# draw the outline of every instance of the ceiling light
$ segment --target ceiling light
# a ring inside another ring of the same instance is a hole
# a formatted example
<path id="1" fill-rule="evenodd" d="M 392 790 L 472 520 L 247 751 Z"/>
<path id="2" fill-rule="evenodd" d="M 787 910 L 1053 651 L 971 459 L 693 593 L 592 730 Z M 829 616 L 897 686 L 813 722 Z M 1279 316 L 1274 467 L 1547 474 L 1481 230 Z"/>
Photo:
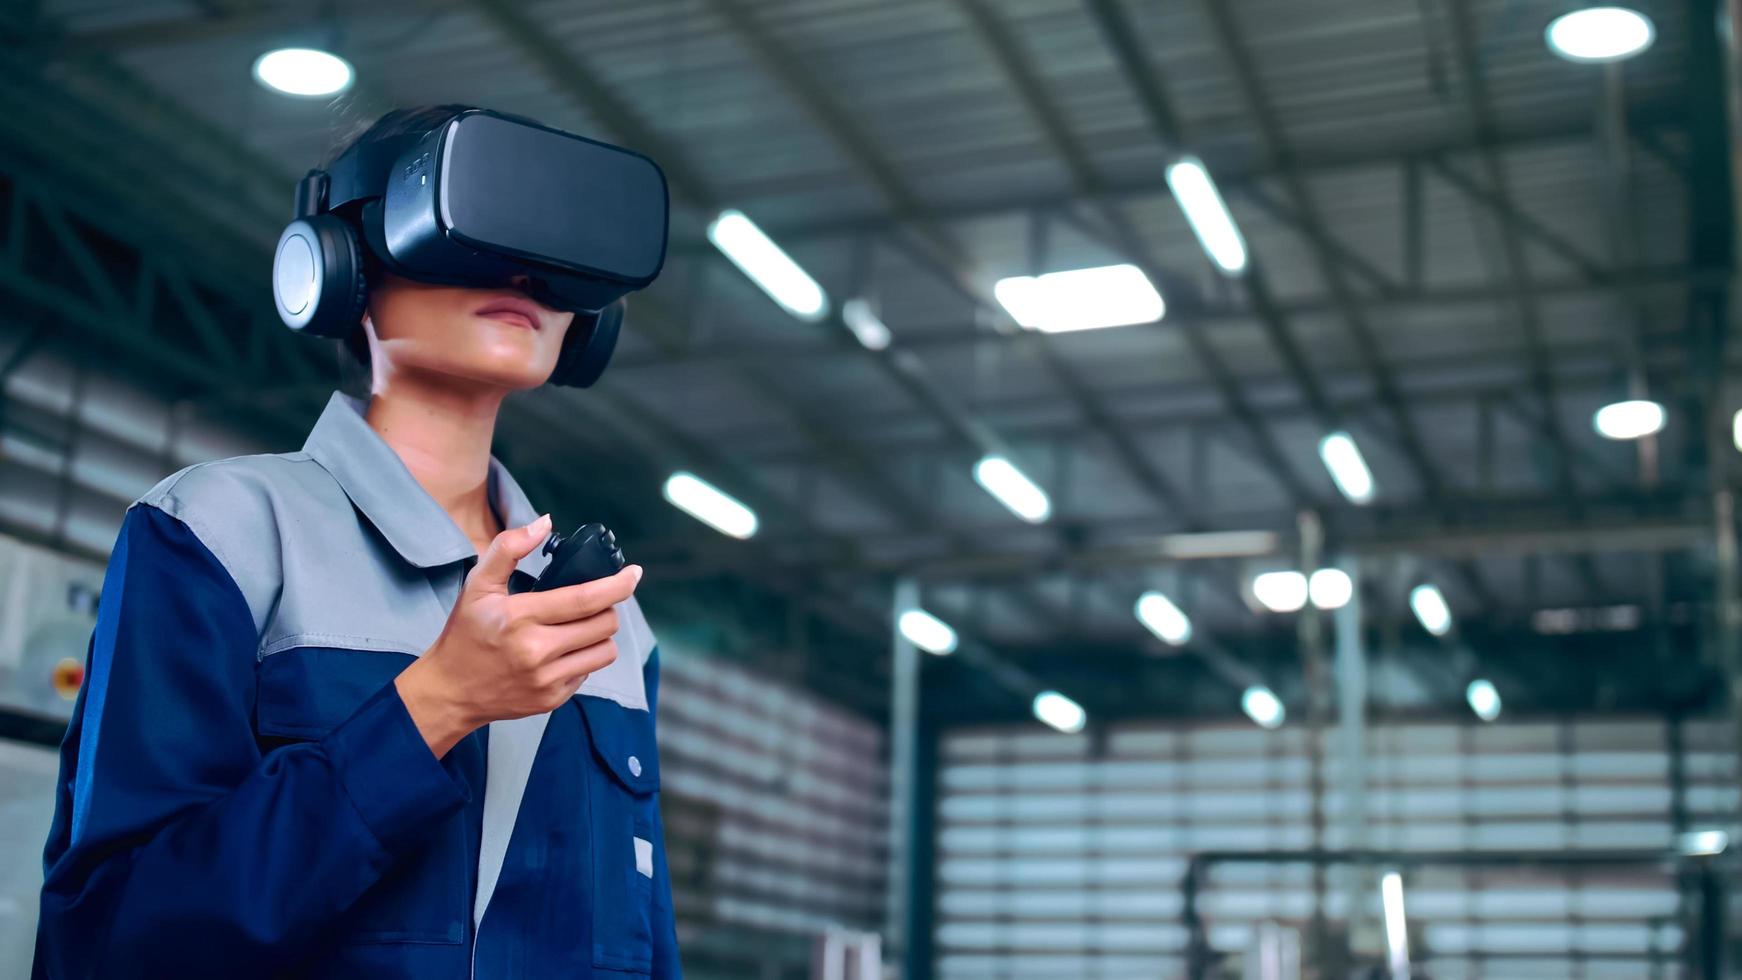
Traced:
<path id="1" fill-rule="evenodd" d="M 1285 708 L 1279 698 L 1265 686 L 1255 684 L 1244 691 L 1241 702 L 1243 711 L 1253 722 L 1267 729 L 1275 729 L 1282 724 L 1286 716 Z"/>
<path id="2" fill-rule="evenodd" d="M 1470 682 L 1466 690 L 1466 699 L 1473 712 L 1484 722 L 1491 722 L 1500 716 L 1502 706 L 1500 696 L 1492 682 L 1479 678 Z"/>
<path id="3" fill-rule="evenodd" d="M 979 484 L 1020 518 L 1030 523 L 1044 523 L 1050 512 L 1050 502 L 1045 492 L 1030 480 L 1007 459 L 997 455 L 987 455 L 976 464 L 973 471 L 974 478 Z"/>
<path id="4" fill-rule="evenodd" d="M 1244 240 L 1214 182 L 1202 162 L 1192 157 L 1185 157 L 1166 168 L 1166 181 L 1204 250 L 1215 264 L 1226 273 L 1239 274 L 1247 266 L 1247 253 Z"/>
<path id="5" fill-rule="evenodd" d="M 1304 607 L 1309 597 L 1308 578 L 1298 571 L 1274 571 L 1260 574 L 1253 579 L 1252 588 L 1254 598 L 1270 611 L 1280 613 L 1294 612 Z"/>
<path id="6" fill-rule="evenodd" d="M 1353 583 L 1349 575 L 1340 569 L 1334 568 L 1322 568 L 1313 572 L 1309 580 L 1309 594 L 1312 604 L 1319 609 L 1328 610 L 1340 608 L 1348 604 L 1353 596 Z"/>
<path id="7" fill-rule="evenodd" d="M 1192 631 L 1190 620 L 1173 602 L 1160 592 L 1150 591 L 1144 593 L 1138 600 L 1135 607 L 1135 613 L 1140 622 L 1160 639 L 1173 646 L 1180 646 L 1189 641 Z"/>
<path id="8" fill-rule="evenodd" d="M 1363 505 L 1371 502 L 1374 496 L 1374 483 L 1371 472 L 1355 442 L 1347 432 L 1339 431 L 1325 436 L 1319 443 L 1319 454 L 1338 489 L 1352 503 Z"/>
<path id="9" fill-rule="evenodd" d="M 267 52 L 256 59 L 252 70 L 257 81 L 269 89 L 284 94 L 302 97 L 319 97 L 339 93 L 350 87 L 354 78 L 352 66 L 344 59 L 325 51 L 306 48 L 284 48 Z"/>
<path id="10" fill-rule="evenodd" d="M 1002 279 L 994 285 L 994 295 L 1016 321 L 1024 327 L 1045 332 L 1062 332 L 1154 322 L 1162 318 L 1166 304 L 1146 275 L 1134 265 L 1122 264 L 1049 273 L 1038 277 L 1021 276 Z"/>
<path id="11" fill-rule="evenodd" d="M 898 627 L 903 636 L 916 646 L 936 655 L 948 655 L 956 649 L 958 641 L 956 631 L 946 623 L 922 609 L 911 609 L 902 613 L 898 621 Z"/>
<path id="12" fill-rule="evenodd" d="M 722 253 L 775 302 L 794 316 L 808 322 L 818 322 L 828 315 L 829 302 L 821 286 L 750 219 L 734 208 L 721 211 L 708 225 L 707 237 Z"/>
<path id="13" fill-rule="evenodd" d="M 1714 856 L 1722 853 L 1728 848 L 1729 834 L 1722 830 L 1704 830 L 1681 833 L 1678 838 L 1678 849 L 1682 854 L 1690 856 Z"/>
<path id="14" fill-rule="evenodd" d="M 1388 965 L 1392 976 L 1407 978 L 1410 974 L 1406 920 L 1405 916 L 1403 884 L 1399 872 L 1389 870 L 1382 878 L 1381 887 L 1385 929 L 1388 951 Z"/>
<path id="15" fill-rule="evenodd" d="M 663 495 L 668 502 L 724 534 L 745 540 L 755 534 L 758 526 L 757 517 L 751 509 L 699 477 L 687 472 L 678 472 L 671 475 L 664 484 Z"/>
<path id="16" fill-rule="evenodd" d="M 1732 428 L 1732 432 L 1733 442 L 1738 451 L 1742 451 L 1742 410 L 1738 410 L 1733 417 Z"/>
<path id="17" fill-rule="evenodd" d="M 1442 593 L 1437 587 L 1431 584 L 1424 584 L 1416 587 L 1411 591 L 1409 600 L 1411 608 L 1424 629 L 1436 636 L 1443 636 L 1450 631 L 1452 624 L 1452 615 Z"/>
<path id="18" fill-rule="evenodd" d="M 888 347 L 891 340 L 891 334 L 888 328 L 875 313 L 868 302 L 861 298 L 853 298 L 844 303 L 842 309 L 842 319 L 860 343 L 869 350 L 880 351 Z"/>
<path id="19" fill-rule="evenodd" d="M 1280 548 L 1281 537 L 1273 531 L 1225 531 L 1221 532 L 1191 532 L 1162 535 L 1157 545 L 1161 557 L 1175 559 L 1189 559 L 1255 557 L 1275 554 Z"/>
<path id="20" fill-rule="evenodd" d="M 1648 400 L 1629 400 L 1609 404 L 1602 407 L 1593 416 L 1594 429 L 1601 435 L 1612 440 L 1634 440 L 1656 433 L 1664 427 L 1666 420 L 1664 408 L 1659 403 Z"/>
<path id="21" fill-rule="evenodd" d="M 1082 731 L 1086 723 L 1086 713 L 1083 708 L 1070 698 L 1055 691 L 1046 691 L 1039 694 L 1033 699 L 1032 708 L 1034 716 L 1044 723 L 1061 732 L 1072 734 Z"/>
<path id="22" fill-rule="evenodd" d="M 1534 630 L 1545 635 L 1568 634 L 1587 631 L 1598 632 L 1624 632 L 1638 629 L 1643 621 L 1643 609 L 1636 604 L 1618 604 L 1609 606 L 1541 609 L 1533 613 L 1531 621 Z"/>
<path id="23" fill-rule="evenodd" d="M 1560 16 L 1550 23 L 1545 32 L 1545 38 L 1552 51 L 1567 60 L 1584 63 L 1618 61 L 1637 55 L 1651 46 L 1656 35 L 1652 21 L 1642 13 L 1619 6 L 1601 6 L 1576 11 Z"/>

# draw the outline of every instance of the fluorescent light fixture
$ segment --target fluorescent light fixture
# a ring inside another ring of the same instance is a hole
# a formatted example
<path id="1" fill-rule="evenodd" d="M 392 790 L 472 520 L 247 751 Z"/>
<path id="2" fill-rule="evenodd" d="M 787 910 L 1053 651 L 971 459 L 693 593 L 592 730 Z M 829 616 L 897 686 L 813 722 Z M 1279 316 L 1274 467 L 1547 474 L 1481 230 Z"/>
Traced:
<path id="1" fill-rule="evenodd" d="M 1359 449 L 1348 432 L 1338 431 L 1327 435 L 1319 442 L 1319 454 L 1338 489 L 1352 503 L 1363 505 L 1371 502 L 1374 496 L 1374 483 L 1372 475 Z"/>
<path id="2" fill-rule="evenodd" d="M 1282 724 L 1286 716 L 1285 708 L 1279 698 L 1265 686 L 1255 684 L 1244 691 L 1241 702 L 1243 711 L 1253 722 L 1267 729 L 1275 729 Z"/>
<path id="3" fill-rule="evenodd" d="M 1007 459 L 997 455 L 987 455 L 977 462 L 973 471 L 974 478 L 985 490 L 1023 520 L 1037 524 L 1045 521 L 1050 513 L 1050 501 L 1045 492 L 1030 480 Z"/>
<path id="4" fill-rule="evenodd" d="M 1070 698 L 1056 691 L 1044 691 L 1033 699 L 1032 708 L 1034 716 L 1040 721 L 1061 732 L 1072 734 L 1082 731 L 1086 723 L 1086 713 L 1083 708 Z"/>
<path id="5" fill-rule="evenodd" d="M 1466 690 L 1466 699 L 1473 712 L 1484 722 L 1492 722 L 1499 717 L 1502 707 L 1500 695 L 1494 685 L 1488 680 L 1479 678 L 1470 682 Z"/>
<path id="6" fill-rule="evenodd" d="M 339 93 L 350 87 L 354 79 L 353 67 L 344 59 L 330 52 L 306 48 L 281 48 L 260 55 L 253 64 L 253 75 L 260 84 L 282 94 L 303 97 L 319 97 Z"/>
<path id="7" fill-rule="evenodd" d="M 888 347 L 891 340 L 891 332 L 871 308 L 870 304 L 862 298 L 853 298 L 844 303 L 842 309 L 843 321 L 862 345 L 869 350 L 880 351 Z"/>
<path id="8" fill-rule="evenodd" d="M 1276 554 L 1282 541 L 1277 533 L 1269 531 L 1228 531 L 1167 534 L 1160 537 L 1158 550 L 1162 557 L 1180 559 L 1255 557 Z"/>
<path id="9" fill-rule="evenodd" d="M 921 609 L 911 609 L 902 613 L 898 621 L 898 627 L 903 636 L 916 646 L 930 653 L 940 656 L 952 653 L 957 647 L 957 635 L 953 628 L 940 619 Z"/>
<path id="10" fill-rule="evenodd" d="M 1309 587 L 1307 577 L 1298 571 L 1263 572 L 1253 579 L 1252 592 L 1257 601 L 1272 612 L 1285 613 L 1297 611 L 1305 606 L 1309 597 Z"/>
<path id="11" fill-rule="evenodd" d="M 1733 442 L 1739 452 L 1742 452 L 1742 410 L 1738 410 L 1733 417 L 1732 428 L 1732 432 Z"/>
<path id="12" fill-rule="evenodd" d="M 1309 594 L 1312 605 L 1323 610 L 1333 610 L 1347 605 L 1353 596 L 1353 583 L 1349 575 L 1340 569 L 1327 567 L 1314 571 L 1309 580 Z"/>
<path id="13" fill-rule="evenodd" d="M 1021 326 L 1044 332 L 1063 332 L 1155 322 L 1165 314 L 1165 302 L 1147 277 L 1135 265 L 1123 264 L 1049 273 L 1036 277 L 1025 276 L 1000 279 L 994 286 L 994 296 Z"/>
<path id="14" fill-rule="evenodd" d="M 748 217 L 736 209 L 724 209 L 710 222 L 707 229 L 707 237 L 727 258 L 779 305 L 797 318 L 809 322 L 817 322 L 828 316 L 829 302 L 823 288 Z"/>
<path id="15" fill-rule="evenodd" d="M 1214 182 L 1201 161 L 1194 157 L 1184 157 L 1166 169 L 1166 179 L 1176 201 L 1180 206 L 1205 252 L 1218 267 L 1228 274 L 1240 274 L 1247 266 L 1247 252 L 1244 240 Z"/>
<path id="16" fill-rule="evenodd" d="M 1537 610 L 1532 616 L 1532 626 L 1535 631 L 1547 635 L 1570 634 L 1580 632 L 1623 632 L 1638 629 L 1643 621 L 1643 609 L 1633 603 L 1607 606 L 1575 608 L 1553 608 Z"/>
<path id="17" fill-rule="evenodd" d="M 1655 38 L 1654 23 L 1642 13 L 1620 6 L 1597 6 L 1568 13 L 1553 20 L 1545 30 L 1545 38 L 1552 51 L 1566 60 L 1584 63 L 1616 61 L 1633 57 L 1651 46 Z"/>
<path id="18" fill-rule="evenodd" d="M 1722 853 L 1728 848 L 1729 834 L 1722 830 L 1705 830 L 1682 833 L 1678 839 L 1678 850 L 1683 854 L 1689 856 L 1714 856 Z"/>
<path id="19" fill-rule="evenodd" d="M 1148 591 L 1139 598 L 1135 606 L 1135 614 L 1142 624 L 1161 640 L 1173 646 L 1180 646 L 1188 642 L 1192 634 L 1192 628 L 1189 618 L 1173 602 L 1160 592 Z"/>
<path id="20" fill-rule="evenodd" d="M 1392 976 L 1398 980 L 1406 980 L 1409 976 L 1409 962 L 1407 924 L 1405 916 L 1403 884 L 1399 872 L 1389 871 L 1382 877 L 1381 888 L 1388 953 L 1388 963 Z"/>
<path id="21" fill-rule="evenodd" d="M 1416 587 L 1411 591 L 1409 601 L 1412 610 L 1424 629 L 1436 636 L 1443 636 L 1450 631 L 1452 624 L 1452 615 L 1441 591 L 1433 584 L 1423 584 Z"/>
<path id="22" fill-rule="evenodd" d="M 1612 440 L 1634 440 L 1656 433 L 1664 427 L 1666 418 L 1663 406 L 1656 402 L 1647 400 L 1629 400 L 1609 404 L 1602 407 L 1593 416 L 1594 429 L 1601 435 Z"/>
<path id="23" fill-rule="evenodd" d="M 664 484 L 663 495 L 668 502 L 724 534 L 746 540 L 756 532 L 758 525 L 757 517 L 751 509 L 699 477 L 687 472 L 678 472 L 671 475 Z"/>

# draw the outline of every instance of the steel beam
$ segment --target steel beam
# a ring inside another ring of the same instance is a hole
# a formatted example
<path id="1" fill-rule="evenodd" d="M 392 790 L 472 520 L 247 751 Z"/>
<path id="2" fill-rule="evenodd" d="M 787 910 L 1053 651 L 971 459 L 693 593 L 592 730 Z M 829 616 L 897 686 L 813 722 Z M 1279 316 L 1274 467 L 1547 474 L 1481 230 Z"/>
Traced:
<path id="1" fill-rule="evenodd" d="M 1539 309 L 1530 291 L 1528 258 L 1514 223 L 1501 220 L 1502 274 L 1512 294 L 1515 311 L 1529 350 L 1533 385 L 1544 417 L 1550 426 L 1557 457 L 1558 482 L 1562 491 L 1569 491 L 1573 485 L 1567 442 L 1560 428 L 1553 380 L 1544 350 Z M 1504 211 L 1516 212 L 1503 162 L 1493 147 L 1494 124 L 1490 115 L 1486 76 L 1476 54 L 1474 15 L 1469 0 L 1452 0 L 1451 22 L 1456 59 L 1463 81 L 1464 108 L 1481 149 L 1480 156 L 1487 184 L 1497 202 L 1504 202 Z"/>
<path id="2" fill-rule="evenodd" d="M 1406 457 L 1431 506 L 1440 507 L 1444 497 L 1443 481 L 1410 416 L 1394 376 L 1379 350 L 1377 338 L 1362 305 L 1329 243 L 1335 241 L 1310 190 L 1293 161 L 1293 148 L 1262 83 L 1231 4 L 1206 0 L 1201 5 L 1212 24 L 1223 49 L 1231 59 L 1240 87 L 1258 126 L 1260 141 L 1279 173 L 1290 203 L 1310 230 L 1307 238 L 1313 246 L 1317 268 L 1368 372 Z"/>
<path id="3" fill-rule="evenodd" d="M 1493 217 L 1508 233 L 1531 241 L 1569 265 L 1578 275 L 1581 280 L 1594 286 L 1604 286 L 1616 280 L 1616 270 L 1629 267 L 1624 264 L 1608 267 L 1572 242 L 1525 213 L 1506 195 L 1496 190 L 1491 173 L 1487 182 L 1472 177 L 1440 155 L 1425 157 L 1427 167 L 1443 180 Z"/>
<path id="4" fill-rule="evenodd" d="M 613 364 L 638 368 L 688 364 L 723 365 L 729 361 L 802 358 L 843 358 L 863 356 L 863 352 L 844 345 L 800 339 L 790 341 L 760 340 L 753 345 L 692 345 L 679 352 L 626 356 Z M 1363 305 L 1374 314 L 1388 314 L 1430 307 L 1491 304 L 1508 300 L 1514 295 L 1508 289 L 1479 285 L 1462 286 L 1437 286 L 1406 290 L 1393 298 L 1368 298 Z M 948 350 L 963 347 L 988 348 L 1021 346 L 1029 341 L 1029 335 L 988 330 L 978 323 L 942 323 L 902 342 L 904 348 L 911 351 Z M 1726 281 L 1729 273 L 1657 266 L 1618 272 L 1617 288 L 1646 289 L 1713 287 Z M 1170 305 L 1184 307 L 1157 324 L 1134 326 L 1122 329 L 1172 332 L 1186 316 L 1207 326 L 1250 323 L 1253 313 L 1243 306 L 1170 301 Z M 1597 288 L 1578 280 L 1554 279 L 1532 284 L 1537 297 L 1550 299 L 1589 295 Z M 1291 300 L 1281 305 L 1281 313 L 1290 317 L 1336 312 L 1333 299 L 1320 295 Z"/>
<path id="5" fill-rule="evenodd" d="M 912 901 L 915 884 L 923 873 L 913 860 L 917 842 L 917 784 L 920 778 L 919 754 L 921 652 L 899 629 L 899 620 L 904 612 L 920 608 L 920 593 L 916 580 L 902 577 L 894 587 L 889 622 L 893 674 L 890 697 L 889 758 L 890 793 L 886 924 L 884 933 L 891 949 L 899 955 L 911 944 L 909 930 L 915 911 Z"/>
<path id="6" fill-rule="evenodd" d="M 1334 564 L 1348 575 L 1354 587 L 1349 602 L 1332 613 L 1334 636 L 1334 670 L 1337 693 L 1338 724 L 1336 734 L 1337 786 L 1342 803 L 1336 817 L 1344 847 L 1366 842 L 1367 757 L 1366 746 L 1368 699 L 1367 657 L 1362 611 L 1364 585 L 1360 560 L 1345 556 Z M 1343 884 L 1347 924 L 1345 941 L 1352 946 L 1360 944 L 1367 930 L 1366 896 L 1371 894 L 1373 876 L 1358 869 L 1348 869 Z"/>
<path id="7" fill-rule="evenodd" d="M 1515 556 L 1580 555 L 1609 551 L 1678 552 L 1707 547 L 1712 537 L 1712 521 L 1687 517 L 1683 497 L 1664 498 L 1651 505 L 1637 497 L 1589 498 L 1576 502 L 1584 517 L 1568 517 L 1569 501 L 1556 496 L 1500 497 L 1467 500 L 1459 509 L 1457 526 L 1449 530 L 1436 521 L 1411 520 L 1408 509 L 1377 514 L 1365 525 L 1339 527 L 1338 540 L 1345 554 L 1364 558 L 1405 555 L 1451 561 Z M 1036 569 L 1092 574 L 1114 569 L 1163 568 L 1182 564 L 1295 555 L 1296 537 L 1289 529 L 1265 525 L 1256 514 L 1249 530 L 1172 534 L 1126 520 L 1082 527 L 1068 546 L 1027 549 L 996 548 L 972 551 L 934 550 L 925 555 L 872 556 L 859 573 L 913 574 L 930 583 L 988 582 L 1033 576 Z M 755 571 L 754 556 L 718 553 L 695 562 L 653 540 L 638 545 L 642 554 L 660 554 L 669 577 L 682 578 Z M 806 558 L 804 540 L 793 538 L 771 543 L 791 547 L 785 566 L 801 574 L 818 574 L 836 568 L 826 557 Z"/>
<path id="8" fill-rule="evenodd" d="M 1555 453 L 1555 483 L 1572 507 L 1578 507 L 1569 441 L 1561 427 L 1554 379 L 1546 354 L 1539 308 L 1530 287 L 1531 277 L 1528 256 L 1514 224 L 1501 219 L 1502 275 L 1509 287 L 1516 316 L 1526 342 L 1531 368 L 1531 383 L 1547 426 L 1546 431 Z M 1474 16 L 1469 0 L 1450 0 L 1453 46 L 1462 81 L 1465 111 L 1480 148 L 1480 157 L 1488 186 L 1505 211 L 1516 211 L 1503 161 L 1494 147 L 1494 124 L 1490 113 L 1486 77 L 1476 51 Z M 1587 588 L 1594 594 L 1602 592 L 1596 571 L 1587 554 L 1573 559 Z"/>
<path id="9" fill-rule="evenodd" d="M 1383 144 L 1351 145 L 1337 149 L 1322 149 L 1296 159 L 1296 167 L 1304 176 L 1346 174 L 1417 157 L 1427 160 L 1476 152 L 1484 145 L 1467 133 L 1458 133 Z M 937 202 L 931 207 L 934 219 L 948 222 L 972 221 L 1064 209 L 1087 201 L 1076 189 L 1068 187 L 960 203 Z M 1551 116 L 1496 124 L 1494 147 L 1512 150 L 1546 149 L 1589 140 L 1589 124 L 1574 114 L 1558 112 Z M 772 223 L 766 229 L 784 242 L 799 243 L 812 240 L 888 232 L 899 224 L 884 211 L 840 214 Z M 1680 133 L 1685 125 L 1683 107 L 1675 100 L 1630 105 L 1628 123 L 1644 143 L 1664 133 Z M 1108 179 L 1096 196 L 1127 204 L 1170 195 L 1161 172 Z M 1217 181 L 1225 194 L 1242 195 L 1246 186 L 1267 184 L 1278 176 L 1267 160 L 1230 160 L 1218 166 Z M 785 184 L 777 186 L 746 185 L 733 188 L 735 195 L 753 198 L 792 191 Z M 1030 149 L 1026 143 L 986 152 L 987 161 Z M 983 162 L 978 156 L 974 160 L 960 161 L 955 166 L 967 167 Z M 1131 132 L 1127 139 L 1141 138 L 1141 133 Z"/>
<path id="10" fill-rule="evenodd" d="M 1349 273 L 1360 278 L 1378 296 L 1388 298 L 1402 296 L 1404 288 L 1389 274 L 1327 232 L 1315 217 L 1275 198 L 1260 184 L 1251 180 L 1237 183 L 1232 192 L 1298 233 L 1314 247 Z M 1418 276 L 1412 285 L 1420 285 Z"/>

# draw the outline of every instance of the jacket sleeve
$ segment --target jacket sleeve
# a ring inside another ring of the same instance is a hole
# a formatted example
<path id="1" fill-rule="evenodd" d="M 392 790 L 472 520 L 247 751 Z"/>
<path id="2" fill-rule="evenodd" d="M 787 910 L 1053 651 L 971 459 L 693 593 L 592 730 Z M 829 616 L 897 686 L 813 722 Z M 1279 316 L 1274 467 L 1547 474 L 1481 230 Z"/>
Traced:
<path id="1" fill-rule="evenodd" d="M 653 980 L 681 980 L 682 972 L 677 946 L 674 906 L 671 888 L 663 821 L 656 805 L 654 830 L 657 839 L 653 842 L 660 859 L 656 864 L 657 876 L 655 884 L 654 905 L 652 973 Z M 644 667 L 644 683 L 650 709 L 657 723 L 659 672 L 659 652 L 656 644 Z"/>
<path id="2" fill-rule="evenodd" d="M 61 749 L 61 773 L 45 863 L 34 976 L 40 978 L 155 976 L 262 975 L 268 965 L 289 961 L 381 876 L 438 818 L 463 806 L 468 794 L 430 752 L 390 682 L 324 738 L 262 753 L 253 732 L 257 634 L 247 601 L 225 568 L 186 525 L 153 506 L 137 504 L 126 517 L 108 566 L 88 654 L 87 679 Z"/>

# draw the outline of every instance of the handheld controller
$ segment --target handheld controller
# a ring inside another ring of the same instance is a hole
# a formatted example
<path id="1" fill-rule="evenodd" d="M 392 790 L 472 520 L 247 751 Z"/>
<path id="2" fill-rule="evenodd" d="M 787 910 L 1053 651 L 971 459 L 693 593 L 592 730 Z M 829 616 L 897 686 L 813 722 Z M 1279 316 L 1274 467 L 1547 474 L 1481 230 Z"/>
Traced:
<path id="1" fill-rule="evenodd" d="M 550 556 L 550 561 L 535 583 L 519 591 L 546 591 L 607 577 L 621 570 L 627 564 L 622 552 L 617 546 L 614 534 L 599 523 L 588 523 L 567 536 L 552 533 L 543 546 L 543 553 Z"/>

